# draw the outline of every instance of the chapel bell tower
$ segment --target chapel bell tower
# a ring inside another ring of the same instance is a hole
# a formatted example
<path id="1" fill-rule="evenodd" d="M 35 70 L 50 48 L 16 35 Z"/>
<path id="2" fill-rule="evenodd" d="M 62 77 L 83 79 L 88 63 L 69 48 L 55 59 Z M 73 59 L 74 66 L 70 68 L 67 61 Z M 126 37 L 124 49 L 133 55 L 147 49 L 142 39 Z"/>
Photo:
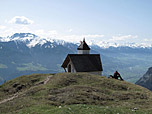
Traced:
<path id="1" fill-rule="evenodd" d="M 90 54 L 90 49 L 88 45 L 86 44 L 85 39 L 84 37 L 83 42 L 80 42 L 82 43 L 78 46 L 77 51 L 78 49 L 78 54 Z"/>

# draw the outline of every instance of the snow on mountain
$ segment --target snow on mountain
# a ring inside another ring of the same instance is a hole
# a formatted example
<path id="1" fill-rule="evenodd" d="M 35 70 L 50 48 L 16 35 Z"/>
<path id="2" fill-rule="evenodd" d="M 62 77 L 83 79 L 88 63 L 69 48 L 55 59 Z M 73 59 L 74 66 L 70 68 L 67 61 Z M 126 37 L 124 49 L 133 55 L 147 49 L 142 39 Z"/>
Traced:
<path id="1" fill-rule="evenodd" d="M 7 37 L 0 37 L 0 42 L 10 42 L 8 41 L 22 42 L 26 43 L 26 44 L 29 48 L 34 47 L 37 45 L 41 45 L 41 46 L 46 43 L 49 42 L 51 43 L 50 46 L 47 47 L 55 47 L 51 45 L 54 43 L 56 43 L 58 45 L 64 45 L 65 43 L 66 42 L 62 40 L 58 40 L 50 38 L 43 38 L 30 33 L 16 33 L 10 37 L 9 36 Z"/>
<path id="2" fill-rule="evenodd" d="M 64 45 L 71 42 L 67 42 L 63 40 L 59 40 L 51 38 L 43 38 L 31 33 L 15 33 L 15 34 L 9 37 L 10 36 L 6 37 L 0 37 L 0 41 L 3 42 L 15 41 L 16 42 L 22 42 L 26 43 L 26 44 L 29 48 L 34 47 L 37 45 L 41 45 L 41 46 L 48 42 L 52 43 L 49 45 L 51 46 L 44 46 L 48 48 L 52 48 L 54 47 L 53 44 L 62 45 Z M 126 43 L 122 43 L 122 44 L 110 42 L 95 40 L 87 40 L 88 45 L 93 46 L 97 46 L 102 48 L 117 47 L 125 47 L 140 48 L 148 48 L 152 47 L 152 44 L 140 43 L 141 44 L 135 43 L 129 43 L 131 42 Z M 73 44 L 79 45 L 78 41 Z"/>
<path id="3" fill-rule="evenodd" d="M 98 46 L 102 48 L 116 47 L 126 47 L 139 48 L 148 48 L 152 47 L 152 44 L 142 43 L 129 43 L 131 42 L 124 43 L 120 43 L 122 44 L 110 42 L 102 41 L 91 40 L 87 42 L 89 44 L 87 45 L 94 46 Z"/>

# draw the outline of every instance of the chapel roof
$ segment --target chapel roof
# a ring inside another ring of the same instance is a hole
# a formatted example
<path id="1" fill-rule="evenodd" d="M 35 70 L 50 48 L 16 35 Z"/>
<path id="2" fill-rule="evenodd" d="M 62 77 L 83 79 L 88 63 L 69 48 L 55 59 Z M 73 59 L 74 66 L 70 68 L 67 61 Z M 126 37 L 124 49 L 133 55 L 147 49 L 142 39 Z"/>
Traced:
<path id="1" fill-rule="evenodd" d="M 71 61 L 77 73 L 78 72 L 88 72 L 99 71 L 103 71 L 102 65 L 101 63 L 100 54 L 68 54 L 61 67 L 66 68 L 67 68 L 68 63 Z"/>

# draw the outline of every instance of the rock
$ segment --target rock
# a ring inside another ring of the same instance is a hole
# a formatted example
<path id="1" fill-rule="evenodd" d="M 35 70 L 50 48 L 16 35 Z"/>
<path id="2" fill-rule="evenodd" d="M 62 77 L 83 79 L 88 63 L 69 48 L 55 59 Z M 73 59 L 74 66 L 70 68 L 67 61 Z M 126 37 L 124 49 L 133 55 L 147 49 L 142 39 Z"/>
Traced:
<path id="1" fill-rule="evenodd" d="M 147 72 L 143 75 L 144 76 L 140 78 L 135 84 L 142 86 L 152 91 L 152 67 L 150 67 Z"/>

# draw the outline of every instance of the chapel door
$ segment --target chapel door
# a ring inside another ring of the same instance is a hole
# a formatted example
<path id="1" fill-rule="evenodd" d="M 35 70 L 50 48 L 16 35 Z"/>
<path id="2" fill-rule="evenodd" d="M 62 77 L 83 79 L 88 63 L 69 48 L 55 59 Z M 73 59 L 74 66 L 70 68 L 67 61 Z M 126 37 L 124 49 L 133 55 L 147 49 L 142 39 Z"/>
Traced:
<path id="1" fill-rule="evenodd" d="M 68 68 L 68 72 L 71 72 L 71 65 L 69 63 Z"/>

